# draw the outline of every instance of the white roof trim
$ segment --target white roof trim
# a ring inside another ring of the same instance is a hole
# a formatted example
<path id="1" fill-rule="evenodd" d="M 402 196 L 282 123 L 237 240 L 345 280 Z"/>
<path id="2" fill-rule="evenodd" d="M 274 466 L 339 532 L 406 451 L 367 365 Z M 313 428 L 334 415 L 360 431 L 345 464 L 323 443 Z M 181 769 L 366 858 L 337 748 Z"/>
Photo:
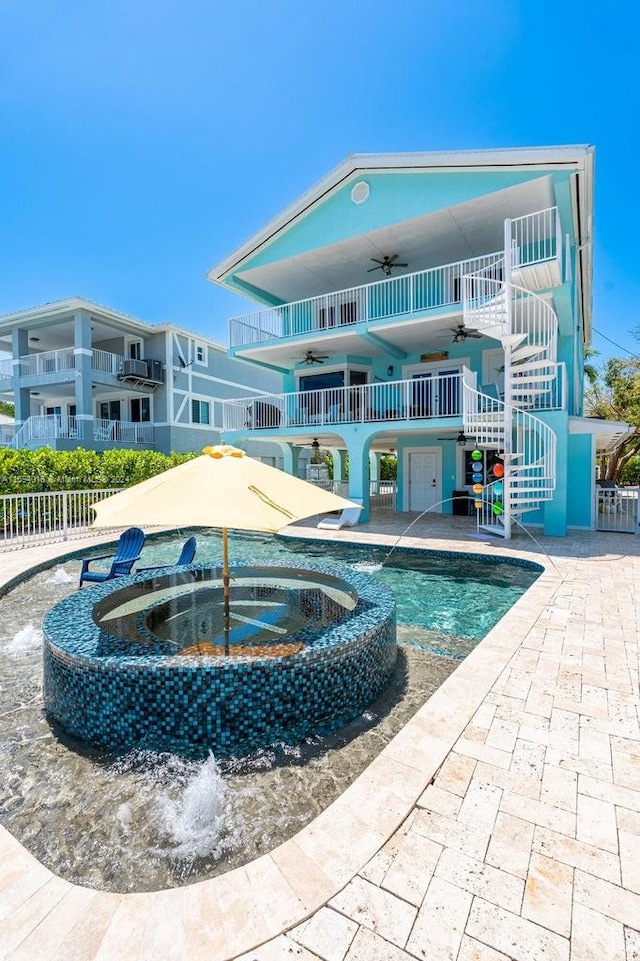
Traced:
<path id="1" fill-rule="evenodd" d="M 615 449 L 627 438 L 635 433 L 635 427 L 625 422 L 616 422 L 593 417 L 569 417 L 569 434 L 590 434 L 596 442 L 598 452 L 605 452 Z"/>
<path id="2" fill-rule="evenodd" d="M 15 312 L 0 315 L 0 334 L 18 324 L 22 325 L 31 322 L 41 322 L 49 319 L 53 320 L 83 309 L 99 319 L 115 322 L 139 333 L 156 334 L 166 331 L 173 331 L 196 340 L 209 346 L 227 353 L 227 346 L 200 333 L 171 323 L 151 324 L 80 297 L 73 297 L 47 303 Z"/>
<path id="3" fill-rule="evenodd" d="M 483 171 L 506 167 L 533 169 L 566 168 L 584 171 L 587 175 L 586 198 L 590 213 L 592 192 L 591 179 L 593 147 L 589 145 L 490 149 L 454 152 L 361 154 L 350 154 L 343 161 L 247 240 L 207 273 L 208 280 L 223 284 L 227 274 L 246 258 L 272 239 L 305 211 L 342 185 L 353 174 L 360 176 L 370 172 L 413 172 L 421 170 L 443 171 L 458 168 L 466 168 Z"/>
<path id="4" fill-rule="evenodd" d="M 578 434 L 589 433 L 596 434 L 605 432 L 631 434 L 635 432 L 635 427 L 625 422 L 616 422 L 598 418 L 570 416 L 569 421 L 569 434 Z"/>

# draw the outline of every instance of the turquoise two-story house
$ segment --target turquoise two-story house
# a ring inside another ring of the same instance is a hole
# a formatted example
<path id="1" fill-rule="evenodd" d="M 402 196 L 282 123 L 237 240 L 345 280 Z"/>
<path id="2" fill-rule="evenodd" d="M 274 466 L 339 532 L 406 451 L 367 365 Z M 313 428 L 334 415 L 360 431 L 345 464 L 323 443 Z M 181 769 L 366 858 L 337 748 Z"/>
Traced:
<path id="1" fill-rule="evenodd" d="M 230 355 L 283 376 L 284 393 L 249 395 L 223 403 L 224 438 L 233 443 L 260 440 L 282 445 L 286 470 L 297 472 L 300 453 L 312 447 L 332 450 L 337 480 L 349 453 L 348 496 L 362 500 L 366 518 L 380 454 L 395 451 L 398 459 L 397 511 L 455 511 L 478 508 L 480 525 L 508 538 L 515 524 L 540 525 L 547 534 L 564 535 L 568 528 L 595 527 L 595 460 L 628 426 L 584 417 L 584 350 L 590 339 L 592 304 L 593 150 L 589 145 L 444 153 L 352 155 L 209 272 L 210 279 L 256 300 L 257 310 L 230 320 Z"/>

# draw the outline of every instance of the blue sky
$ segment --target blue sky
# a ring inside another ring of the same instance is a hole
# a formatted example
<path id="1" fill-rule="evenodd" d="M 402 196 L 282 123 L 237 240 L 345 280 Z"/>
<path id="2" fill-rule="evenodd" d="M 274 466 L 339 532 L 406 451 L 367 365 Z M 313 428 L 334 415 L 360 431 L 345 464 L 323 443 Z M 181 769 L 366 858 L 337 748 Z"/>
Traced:
<path id="1" fill-rule="evenodd" d="M 640 194 L 628 172 L 637 163 L 639 82 L 636 64 L 640 15 L 631 2 L 609 5 L 565 0 L 463 0 L 446 4 L 420 0 L 374 3 L 357 0 L 238 0 L 224 4 L 210 0 L 2 0 L 0 16 L 0 313 L 78 294 L 151 322 L 173 321 L 227 342 L 226 317 L 252 307 L 205 280 L 205 271 L 349 153 L 585 143 L 596 145 L 594 326 L 632 351 L 640 348 L 629 332 L 639 323 L 640 275 L 636 258 Z M 593 342 L 606 356 L 617 351 L 596 335 Z"/>

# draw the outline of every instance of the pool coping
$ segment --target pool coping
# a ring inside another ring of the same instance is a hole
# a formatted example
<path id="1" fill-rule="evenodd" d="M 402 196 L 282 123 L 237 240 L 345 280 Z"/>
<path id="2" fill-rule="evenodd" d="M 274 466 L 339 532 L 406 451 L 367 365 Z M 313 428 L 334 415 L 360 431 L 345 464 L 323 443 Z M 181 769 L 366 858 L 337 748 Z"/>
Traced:
<path id="1" fill-rule="evenodd" d="M 312 916 L 342 890 L 388 841 L 406 819 L 524 639 L 564 580 L 558 572 L 538 554 L 508 546 L 508 556 L 543 566 L 543 573 L 343 794 L 295 836 L 249 864 L 209 880 L 159 892 L 115 894 L 83 888 L 56 877 L 4 829 L 0 829 L 1 862 L 13 865 L 1 880 L 0 913 L 8 911 L 16 946 L 29 943 L 33 953 L 53 924 L 63 949 L 90 931 L 96 954 L 84 952 L 81 957 L 107 956 L 120 943 L 119 959 L 153 956 L 148 942 L 142 954 L 127 947 L 123 924 L 144 929 L 162 957 L 162 945 L 172 945 L 172 956 L 224 961 L 249 952 Z M 438 543 L 447 552 L 495 557 L 496 545 L 446 541 L 413 539 L 405 537 L 403 545 L 439 552 Z M 397 543 L 397 535 L 351 531 L 335 540 L 382 545 Z M 68 545 L 50 545 L 44 566 L 83 549 L 76 541 L 71 551 Z M 24 572 L 30 569 L 31 550 L 21 553 Z M 22 908 L 11 907 L 16 890 L 23 892 Z M 19 912 L 36 899 L 41 911 L 32 903 L 28 918 Z M 289 528 L 291 536 L 301 537 L 301 528 Z M 305 528 L 303 536 L 315 539 L 314 531 Z M 80 920 L 76 911 L 82 905 L 85 911 Z"/>

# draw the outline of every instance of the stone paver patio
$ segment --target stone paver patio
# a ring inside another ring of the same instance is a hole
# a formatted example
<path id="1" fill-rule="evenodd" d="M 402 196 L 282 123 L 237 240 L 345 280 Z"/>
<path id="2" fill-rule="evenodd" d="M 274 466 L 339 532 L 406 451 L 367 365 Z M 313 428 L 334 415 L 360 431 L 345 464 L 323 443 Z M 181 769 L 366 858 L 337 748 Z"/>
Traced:
<path id="1" fill-rule="evenodd" d="M 539 546 L 521 536 L 508 543 L 472 539 L 467 519 L 439 517 L 416 525 L 402 544 L 477 553 L 508 554 L 536 560 L 546 567 L 538 580 L 349 789 L 301 833 L 253 863 L 212 880 L 159 893 L 119 895 L 84 889 L 55 877 L 5 831 L 0 831 L 0 958 L 76 961 L 193 959 L 259 961 L 416 961 L 592 961 L 640 961 L 640 751 L 637 605 L 640 600 L 640 540 L 632 535 L 577 533 L 565 539 L 540 538 Z M 380 512 L 370 523 L 335 538 L 394 544 L 408 517 Z M 69 549 L 60 544 L 0 555 L 0 583 Z"/>

